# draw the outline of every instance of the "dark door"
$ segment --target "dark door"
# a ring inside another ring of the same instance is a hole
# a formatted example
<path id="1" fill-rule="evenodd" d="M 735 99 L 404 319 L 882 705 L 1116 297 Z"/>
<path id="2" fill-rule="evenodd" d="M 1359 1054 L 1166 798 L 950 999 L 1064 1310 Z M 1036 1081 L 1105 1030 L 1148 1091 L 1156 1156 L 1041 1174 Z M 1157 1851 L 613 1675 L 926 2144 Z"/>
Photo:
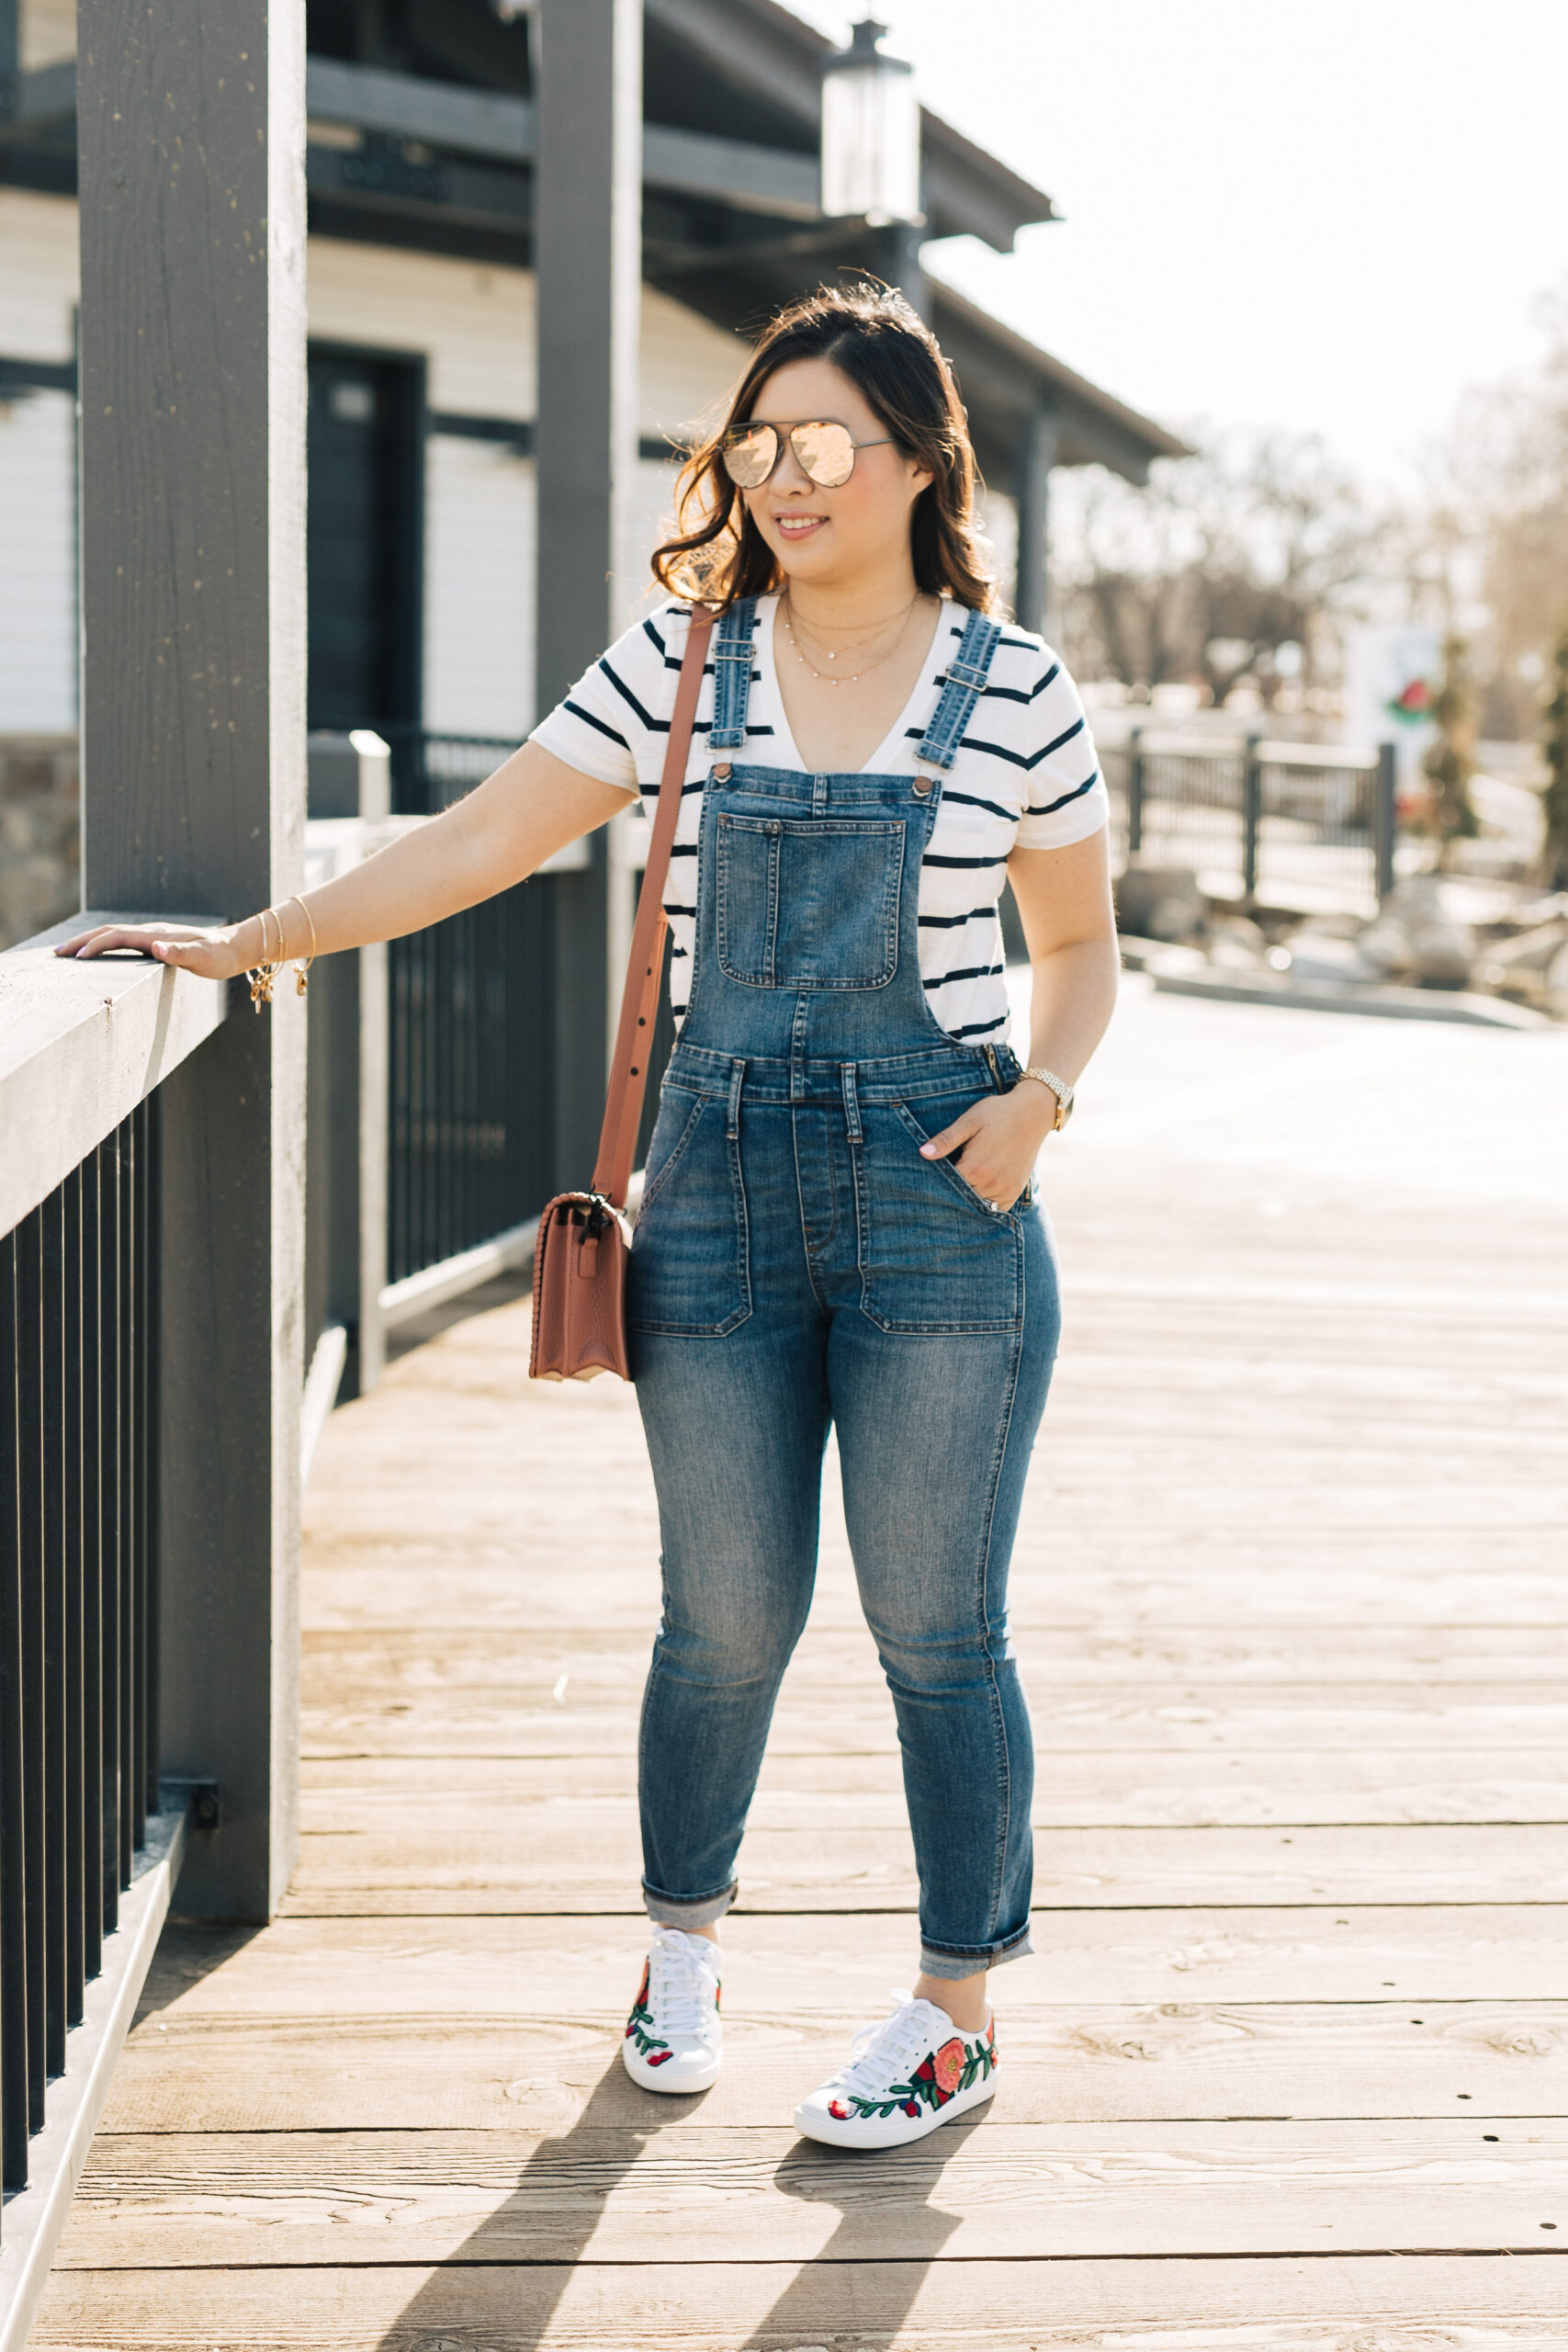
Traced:
<path id="1" fill-rule="evenodd" d="M 396 730 L 417 725 L 421 716 L 421 649 L 423 366 L 421 361 L 312 345 L 309 359 L 308 487 L 308 710 L 310 728 L 341 730 L 361 726 Z"/>

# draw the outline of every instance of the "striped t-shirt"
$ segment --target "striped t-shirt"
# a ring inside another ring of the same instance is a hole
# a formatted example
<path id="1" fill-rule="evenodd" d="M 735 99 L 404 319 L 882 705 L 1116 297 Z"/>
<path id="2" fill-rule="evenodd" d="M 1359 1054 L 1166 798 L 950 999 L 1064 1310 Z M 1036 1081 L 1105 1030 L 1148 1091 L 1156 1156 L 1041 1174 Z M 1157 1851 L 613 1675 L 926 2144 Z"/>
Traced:
<path id="1" fill-rule="evenodd" d="M 935 1020 L 955 1040 L 1005 1042 L 1009 1018 L 998 903 L 1012 848 L 1055 849 L 1086 838 L 1108 822 L 1108 802 L 1080 699 L 1069 674 L 1039 637 L 1008 626 L 994 654 L 988 681 L 942 785 L 939 809 L 921 868 L 918 907 L 920 974 Z M 582 774 L 643 797 L 651 819 L 658 793 L 691 608 L 671 601 L 626 631 L 533 732 L 545 749 Z M 671 932 L 671 995 L 678 1020 L 690 999 L 702 801 L 714 692 L 711 660 L 702 687 L 665 894 Z M 759 600 L 746 749 L 733 759 L 805 772 L 779 695 L 773 656 L 774 595 Z M 871 773 L 910 773 L 967 615 L 949 606 L 939 620 L 919 680 L 890 733 L 864 767 Z"/>

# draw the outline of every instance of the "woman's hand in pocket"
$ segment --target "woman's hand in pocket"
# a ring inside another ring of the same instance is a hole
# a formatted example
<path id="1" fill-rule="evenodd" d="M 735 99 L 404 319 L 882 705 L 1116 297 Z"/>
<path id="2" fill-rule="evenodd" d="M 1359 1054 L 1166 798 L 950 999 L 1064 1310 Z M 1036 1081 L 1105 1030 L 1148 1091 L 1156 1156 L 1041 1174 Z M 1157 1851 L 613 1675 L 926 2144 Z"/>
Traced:
<path id="1" fill-rule="evenodd" d="M 1047 1089 L 1035 1083 L 1020 1084 L 1006 1095 L 983 1095 L 958 1118 L 920 1147 L 921 1156 L 931 1159 L 948 1158 L 979 1196 L 999 1211 L 1009 1211 L 1028 1186 L 1038 1155 L 1055 1123 L 1055 1101 Z"/>

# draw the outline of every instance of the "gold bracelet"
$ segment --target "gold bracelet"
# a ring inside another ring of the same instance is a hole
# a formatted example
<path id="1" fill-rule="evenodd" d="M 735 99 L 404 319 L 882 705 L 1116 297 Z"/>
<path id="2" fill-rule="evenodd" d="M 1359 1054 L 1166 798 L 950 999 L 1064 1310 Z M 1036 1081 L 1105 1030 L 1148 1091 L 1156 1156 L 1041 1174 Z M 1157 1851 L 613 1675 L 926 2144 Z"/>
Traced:
<path id="1" fill-rule="evenodd" d="M 269 909 L 261 911 L 257 917 L 262 932 L 262 954 L 257 965 L 247 971 L 253 1005 L 258 1015 L 263 1002 L 271 1003 L 274 985 L 279 963 L 268 956 L 267 913 L 275 911 Z M 281 947 L 283 936 L 282 920 L 278 918 L 279 940 Z"/>
<path id="2" fill-rule="evenodd" d="M 299 894 L 290 894 L 290 900 L 284 901 L 299 904 L 305 914 L 310 935 L 310 947 L 309 955 L 302 962 L 295 958 L 295 967 L 298 995 L 304 996 L 307 992 L 309 973 L 317 955 L 316 933 L 310 909 Z"/>

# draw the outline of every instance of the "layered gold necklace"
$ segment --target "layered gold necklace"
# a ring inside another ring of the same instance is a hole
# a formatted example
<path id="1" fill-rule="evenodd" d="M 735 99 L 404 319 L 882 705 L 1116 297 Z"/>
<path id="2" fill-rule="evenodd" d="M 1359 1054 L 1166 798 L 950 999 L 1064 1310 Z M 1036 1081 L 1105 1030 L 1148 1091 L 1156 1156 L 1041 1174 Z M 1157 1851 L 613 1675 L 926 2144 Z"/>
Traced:
<path id="1" fill-rule="evenodd" d="M 787 591 L 782 599 L 782 610 L 790 642 L 797 662 L 820 682 L 834 686 L 856 684 L 883 665 L 902 643 L 910 617 L 922 599 L 918 589 L 915 596 L 901 616 L 895 635 L 884 652 L 858 671 L 830 673 L 817 668 L 802 649 Z M 840 660 L 840 654 L 825 648 L 826 659 L 830 662 Z"/>

